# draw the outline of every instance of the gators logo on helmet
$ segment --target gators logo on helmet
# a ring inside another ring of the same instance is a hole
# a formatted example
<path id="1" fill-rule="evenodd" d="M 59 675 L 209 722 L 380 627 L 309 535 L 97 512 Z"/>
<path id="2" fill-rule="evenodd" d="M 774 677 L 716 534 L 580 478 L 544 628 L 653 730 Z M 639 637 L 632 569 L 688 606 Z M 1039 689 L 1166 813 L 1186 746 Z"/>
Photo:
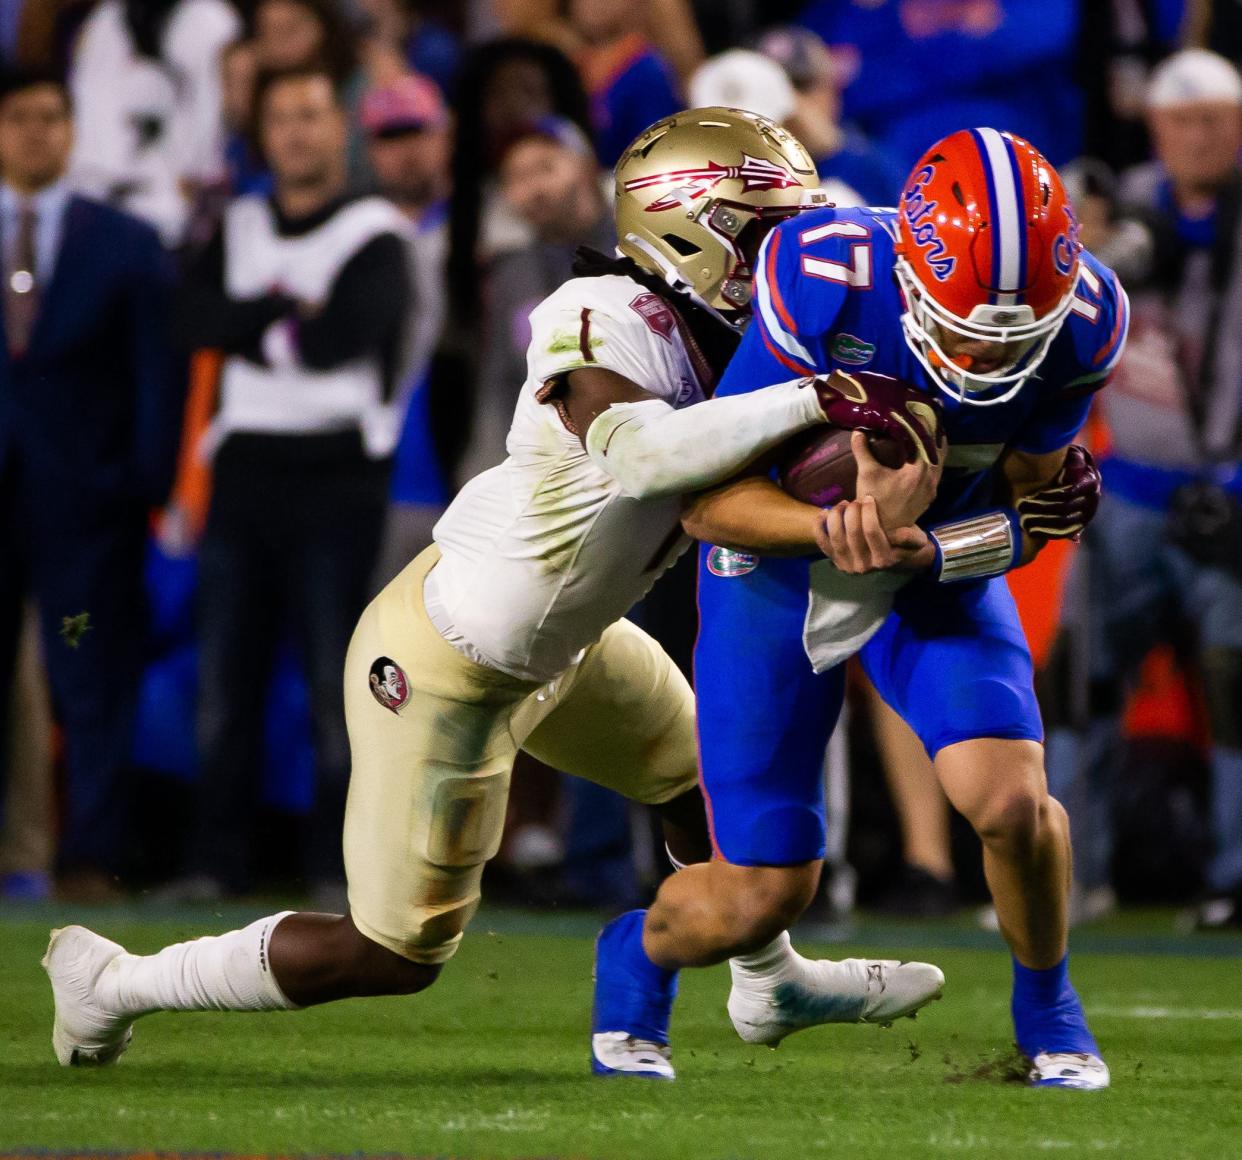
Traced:
<path id="1" fill-rule="evenodd" d="M 916 164 L 899 203 L 896 273 L 907 307 L 901 323 L 908 344 L 938 386 L 956 400 L 988 406 L 1009 400 L 1036 370 L 1072 307 L 1081 250 L 1076 218 L 1056 169 L 1028 142 L 1008 132 L 981 128 L 957 131 L 933 145 Z M 960 346 L 964 340 L 1001 347 L 1002 360 L 994 369 L 979 369 L 971 356 L 948 354 L 945 346 Z"/>

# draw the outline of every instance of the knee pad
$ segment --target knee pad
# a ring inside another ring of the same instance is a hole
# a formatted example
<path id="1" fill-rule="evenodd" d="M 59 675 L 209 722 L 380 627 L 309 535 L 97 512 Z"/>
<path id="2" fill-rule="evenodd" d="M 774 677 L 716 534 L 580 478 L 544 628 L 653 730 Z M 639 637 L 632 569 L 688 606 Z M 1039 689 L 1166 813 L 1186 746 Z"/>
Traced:
<path id="1" fill-rule="evenodd" d="M 452 957 L 481 899 L 480 885 L 484 864 L 497 852 L 502 838 L 509 780 L 509 769 L 476 775 L 430 769 L 425 781 L 425 815 L 414 824 L 409 850 L 404 852 L 398 882 L 386 881 L 380 890 L 359 889 L 356 901 L 354 883 L 351 877 L 351 906 L 357 926 L 365 935 L 405 958 L 427 965 L 439 965 Z"/>
<path id="2" fill-rule="evenodd" d="M 420 853 L 433 865 L 444 868 L 467 868 L 482 864 L 496 855 L 502 841 L 510 772 L 505 769 L 485 774 L 446 774 L 439 777 L 431 798 L 430 813 L 425 830 L 425 849 Z"/>
<path id="3" fill-rule="evenodd" d="M 418 919 L 417 954 L 409 956 L 427 963 L 443 962 L 455 952 L 465 927 L 481 901 L 480 883 L 484 864 L 496 855 L 502 841 L 510 772 L 504 770 L 482 775 L 446 775 L 437 780 L 425 833 L 422 874 L 415 906 Z"/>

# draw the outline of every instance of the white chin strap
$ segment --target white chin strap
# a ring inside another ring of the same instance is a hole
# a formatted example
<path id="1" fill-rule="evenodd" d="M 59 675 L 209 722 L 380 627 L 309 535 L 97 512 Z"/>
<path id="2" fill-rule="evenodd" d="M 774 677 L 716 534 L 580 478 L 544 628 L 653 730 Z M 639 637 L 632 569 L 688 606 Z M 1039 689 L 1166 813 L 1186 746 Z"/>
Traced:
<path id="1" fill-rule="evenodd" d="M 938 388 L 952 401 L 981 407 L 998 405 L 1012 400 L 1040 366 L 1072 305 L 1072 291 L 1044 318 L 1011 326 L 989 325 L 958 318 L 937 305 L 903 259 L 898 259 L 895 270 L 908 307 L 901 317 L 902 330 L 907 344 Z M 988 342 L 1029 344 L 1009 369 L 975 375 L 954 366 L 952 359 L 944 350 L 936 331 L 950 331 L 966 338 Z"/>
<path id="2" fill-rule="evenodd" d="M 982 407 L 1000 405 L 1013 399 L 1042 362 L 1056 333 L 1054 328 L 1023 356 L 1017 369 L 1009 373 L 976 376 L 954 366 L 937 341 L 917 320 L 909 310 L 901 316 L 901 324 L 907 344 L 938 388 L 947 396 L 956 402 Z M 931 359 L 930 352 L 935 353 L 944 365 L 936 365 Z M 999 390 L 999 394 L 988 393 Z"/>

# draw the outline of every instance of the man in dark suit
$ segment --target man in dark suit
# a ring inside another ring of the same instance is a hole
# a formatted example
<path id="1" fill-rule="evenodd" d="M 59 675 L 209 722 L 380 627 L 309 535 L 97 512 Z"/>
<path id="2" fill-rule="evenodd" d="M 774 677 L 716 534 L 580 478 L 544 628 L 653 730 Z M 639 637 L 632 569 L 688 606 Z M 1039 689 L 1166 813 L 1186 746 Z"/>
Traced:
<path id="1" fill-rule="evenodd" d="M 62 894 L 84 900 L 102 900 L 115 893 L 115 874 L 122 868 L 128 807 L 125 780 L 140 664 L 143 623 L 142 566 L 148 511 L 166 497 L 175 465 L 184 382 L 168 339 L 167 315 L 173 270 L 153 230 L 130 216 L 70 193 L 63 180 L 73 138 L 71 101 L 62 82 L 49 76 L 25 75 L 0 82 L 0 520 L 0 704 L 7 701 L 19 608 L 27 595 L 37 602 L 56 716 L 64 729 L 68 785 L 59 858 Z"/>

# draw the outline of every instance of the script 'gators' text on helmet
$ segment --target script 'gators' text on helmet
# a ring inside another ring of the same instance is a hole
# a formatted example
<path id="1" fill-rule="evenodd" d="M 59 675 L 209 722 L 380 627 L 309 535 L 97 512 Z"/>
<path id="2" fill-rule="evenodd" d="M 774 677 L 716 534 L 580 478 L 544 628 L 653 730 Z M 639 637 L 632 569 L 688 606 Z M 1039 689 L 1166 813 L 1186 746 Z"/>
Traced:
<path id="1" fill-rule="evenodd" d="M 782 219 L 812 205 L 829 205 L 808 152 L 789 132 L 762 116 L 735 109 L 708 107 L 679 112 L 650 126 L 629 146 L 616 167 L 616 217 L 620 250 L 640 265 L 694 295 L 703 304 L 727 317 L 749 308 L 752 291 L 753 264 L 765 233 Z"/>
<path id="2" fill-rule="evenodd" d="M 902 192 L 899 208 L 896 274 L 907 305 L 902 321 L 906 341 L 939 387 L 954 399 L 986 406 L 1011 399 L 1037 368 L 1072 307 L 1081 251 L 1077 220 L 1058 173 L 1030 143 L 1007 132 L 982 128 L 958 131 L 933 145 L 916 165 Z M 946 354 L 944 344 L 957 345 L 961 338 L 1005 345 L 1001 366 L 986 371 L 972 370 L 970 356 Z"/>

